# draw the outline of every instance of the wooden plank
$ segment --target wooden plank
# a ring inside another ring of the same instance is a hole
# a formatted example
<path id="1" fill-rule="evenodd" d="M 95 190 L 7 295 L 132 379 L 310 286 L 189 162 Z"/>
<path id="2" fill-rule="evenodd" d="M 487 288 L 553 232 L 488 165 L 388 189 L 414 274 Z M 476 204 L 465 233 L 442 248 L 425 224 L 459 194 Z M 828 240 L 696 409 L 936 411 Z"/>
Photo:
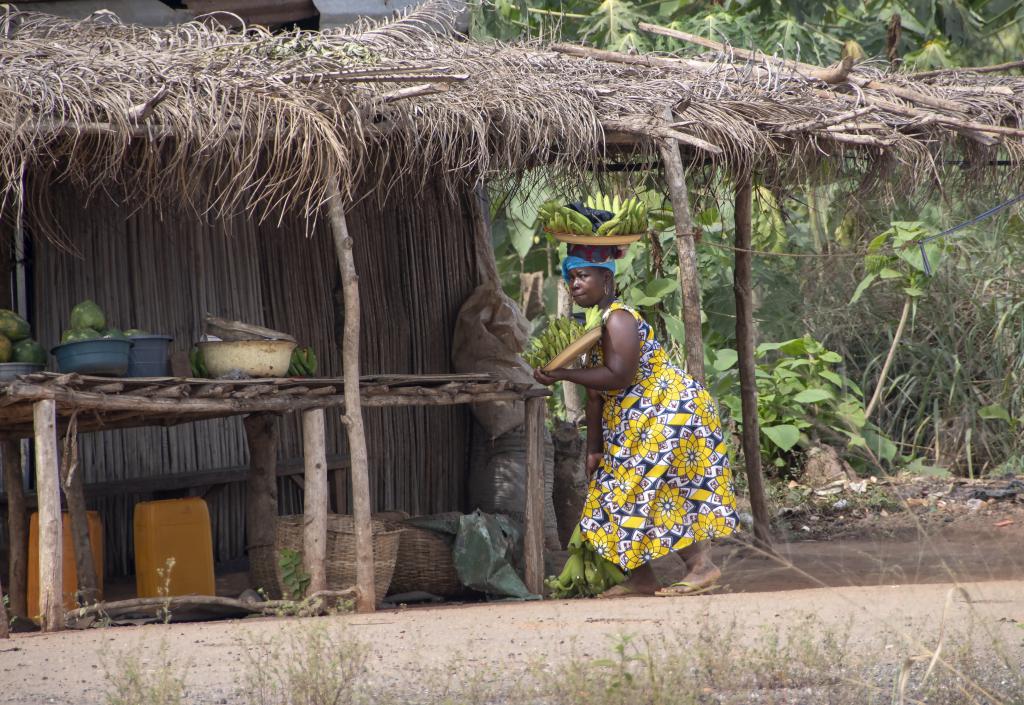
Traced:
<path id="1" fill-rule="evenodd" d="M 736 306 L 736 332 L 743 426 L 742 441 L 748 487 L 754 523 L 755 540 L 765 549 L 770 550 L 772 544 L 769 513 L 765 493 L 760 451 L 756 380 L 753 311 L 751 242 L 752 238 L 752 184 L 749 176 L 742 180 L 736 191 L 735 210 L 735 245 L 734 290 Z"/>
<path id="2" fill-rule="evenodd" d="M 7 585 L 10 610 L 15 615 L 27 620 L 27 565 L 28 543 L 28 518 L 26 508 L 26 500 L 23 483 L 20 441 L 5 441 L 2 446 L 4 469 L 4 487 L 7 499 L 8 525 L 8 553 L 9 569 Z"/>
<path id="3" fill-rule="evenodd" d="M 536 594 L 542 594 L 544 574 L 543 538 L 544 510 L 544 446 L 543 439 L 545 408 L 545 401 L 541 398 L 532 398 L 525 405 L 526 465 L 526 488 L 524 546 L 525 584 L 530 591 Z"/>
<path id="4" fill-rule="evenodd" d="M 42 631 L 55 631 L 64 627 L 64 614 L 62 590 L 62 527 L 56 430 L 55 425 L 55 403 L 51 400 L 40 400 L 34 405 L 36 475 L 39 504 L 38 512 L 39 540 L 39 591 L 40 619 Z"/>
<path id="5" fill-rule="evenodd" d="M 302 412 L 301 418 L 305 469 L 304 478 L 304 513 L 303 558 L 304 570 L 310 578 L 308 591 L 312 593 L 327 589 L 326 572 L 327 520 L 330 500 L 328 486 L 325 447 L 325 414 L 321 408 Z"/>
<path id="6" fill-rule="evenodd" d="M 691 214 L 684 169 L 678 145 L 664 141 L 659 147 L 675 220 L 675 241 L 679 264 L 679 277 L 683 300 L 683 311 L 687 373 L 700 382 L 704 382 L 704 354 L 701 327 L 701 300 L 695 238 L 695 229 Z M 671 110 L 666 110 L 663 116 L 668 123 L 674 119 Z"/>
<path id="7" fill-rule="evenodd" d="M 277 486 L 277 455 L 280 437 L 278 416 L 270 414 L 251 414 L 243 419 L 249 452 L 249 469 L 246 487 L 246 539 L 247 549 L 272 547 L 275 541 L 278 511 Z"/>
<path id="8" fill-rule="evenodd" d="M 342 419 L 347 429 L 351 467 L 353 518 L 355 529 L 358 597 L 355 605 L 359 612 L 372 612 L 376 605 L 370 492 L 367 450 L 358 384 L 359 376 L 359 350 L 360 316 L 358 277 L 353 256 L 353 242 L 347 227 L 341 194 L 338 190 L 336 181 L 331 180 L 328 209 L 343 290 L 344 320 L 342 344 L 342 361 L 345 395 L 345 413 Z"/>

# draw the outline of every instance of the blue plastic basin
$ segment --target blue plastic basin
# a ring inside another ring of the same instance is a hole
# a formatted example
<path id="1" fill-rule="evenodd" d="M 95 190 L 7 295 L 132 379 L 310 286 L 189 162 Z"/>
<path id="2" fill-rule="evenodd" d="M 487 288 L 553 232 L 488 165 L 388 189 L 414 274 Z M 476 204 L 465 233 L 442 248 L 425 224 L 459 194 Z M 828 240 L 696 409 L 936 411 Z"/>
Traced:
<path id="1" fill-rule="evenodd" d="M 165 377 L 170 375 L 169 347 L 173 339 L 169 336 L 151 335 L 132 336 L 128 339 L 133 343 L 129 356 L 128 377 Z"/>
<path id="2" fill-rule="evenodd" d="M 65 373 L 75 372 L 83 374 L 115 376 L 123 376 L 129 367 L 129 352 L 133 344 L 129 339 L 92 339 L 94 340 L 77 341 L 61 344 L 50 350 L 56 359 L 59 371 Z"/>

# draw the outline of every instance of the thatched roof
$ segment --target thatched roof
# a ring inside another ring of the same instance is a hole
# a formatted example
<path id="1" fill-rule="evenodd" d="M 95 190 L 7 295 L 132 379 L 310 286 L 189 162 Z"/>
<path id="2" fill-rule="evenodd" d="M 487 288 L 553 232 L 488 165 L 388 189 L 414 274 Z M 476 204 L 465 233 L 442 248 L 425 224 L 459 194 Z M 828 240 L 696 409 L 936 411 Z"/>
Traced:
<path id="1" fill-rule="evenodd" d="M 354 185 L 377 174 L 440 174 L 452 184 L 512 174 L 543 164 L 562 175 L 580 175 L 622 144 L 651 152 L 657 139 L 677 139 L 692 156 L 737 172 L 753 168 L 768 176 L 829 162 L 887 173 L 900 166 L 919 179 L 939 179 L 998 162 L 1016 167 L 1024 158 L 1024 78 L 991 73 L 943 72 L 923 77 L 886 73 L 870 63 L 824 71 L 766 56 L 629 56 L 554 45 L 492 45 L 456 40 L 445 34 L 437 10 L 427 5 L 405 19 L 378 27 L 272 35 L 256 27 L 238 33 L 205 21 L 160 30 L 121 25 L 109 16 L 81 22 L 16 11 L 1 16 L 0 187 L 9 198 L 29 174 L 29 183 L 67 177 L 97 189 L 116 182 L 139 196 L 184 198 L 202 210 L 320 208 L 328 178 L 337 178 L 352 198 Z M 1016 168 L 988 171 L 1019 178 Z M 674 109 L 671 123 L 661 116 Z"/>

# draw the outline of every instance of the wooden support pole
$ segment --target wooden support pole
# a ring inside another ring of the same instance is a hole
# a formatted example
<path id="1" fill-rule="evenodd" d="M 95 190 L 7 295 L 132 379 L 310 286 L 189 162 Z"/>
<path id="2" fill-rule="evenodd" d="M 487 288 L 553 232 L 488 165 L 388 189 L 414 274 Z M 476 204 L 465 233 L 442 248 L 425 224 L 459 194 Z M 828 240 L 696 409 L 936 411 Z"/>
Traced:
<path id="1" fill-rule="evenodd" d="M 44 400 L 34 403 L 35 450 L 39 537 L 39 599 L 41 628 L 45 631 L 55 631 L 64 627 L 64 610 L 62 590 L 62 547 L 63 541 L 56 429 L 56 409 L 53 400 Z"/>
<path id="2" fill-rule="evenodd" d="M 304 570 L 310 578 L 308 592 L 313 593 L 327 589 L 326 570 L 327 518 L 330 501 L 329 497 L 325 443 L 325 413 L 323 409 L 313 409 L 301 412 L 304 464 L 304 517 L 303 556 Z"/>
<path id="3" fill-rule="evenodd" d="M 752 238 L 752 185 L 750 177 L 745 177 L 737 188 L 735 204 L 735 246 L 734 289 L 736 308 L 736 332 L 742 412 L 742 445 L 754 524 L 754 539 L 762 548 L 770 549 L 772 541 L 769 516 L 765 494 L 760 451 L 754 348 L 751 240 Z"/>
<path id="4" fill-rule="evenodd" d="M 9 570 L 7 584 L 10 612 L 19 617 L 27 620 L 27 566 L 28 544 L 28 522 L 22 472 L 21 441 L 9 440 L 3 442 L 4 486 L 7 499 L 8 525 L 8 552 Z"/>
<path id="5" fill-rule="evenodd" d="M 246 534 L 247 548 L 251 556 L 254 549 L 272 551 L 275 543 L 278 511 L 277 488 L 277 455 L 280 433 L 277 415 L 260 413 L 247 415 L 243 420 L 249 452 L 249 472 L 246 484 Z"/>
<path id="6" fill-rule="evenodd" d="M 61 477 L 71 526 L 72 544 L 75 561 L 77 587 L 82 603 L 91 604 L 99 599 L 97 572 L 102 566 L 95 566 L 90 539 L 86 503 L 84 489 L 83 470 L 77 466 L 77 452 L 67 447 L 78 442 L 72 438 L 70 444 L 66 445 L 65 452 L 71 457 L 65 457 L 63 463 L 66 467 L 66 476 Z M 74 438 L 77 434 L 73 430 L 69 432 Z"/>
<path id="7" fill-rule="evenodd" d="M 338 190 L 337 179 L 331 179 L 329 187 L 328 211 L 342 283 L 344 304 L 344 321 L 342 347 L 342 362 L 344 385 L 345 413 L 342 419 L 346 426 L 350 458 L 353 517 L 356 541 L 357 593 L 356 608 L 358 612 L 372 612 L 376 605 L 371 507 L 367 449 L 361 408 L 359 351 L 360 347 L 360 310 L 358 281 L 353 254 L 353 242 L 347 227 L 341 194 Z"/>
<path id="8" fill-rule="evenodd" d="M 541 398 L 532 398 L 525 401 L 526 471 L 526 484 L 524 546 L 525 584 L 530 591 L 536 594 L 542 594 L 544 573 L 543 539 L 544 511 L 544 433 L 545 400 Z"/>
<path id="9" fill-rule="evenodd" d="M 683 164 L 678 144 L 663 141 L 659 147 L 675 221 L 675 241 L 679 265 L 678 273 L 682 293 L 687 373 L 702 384 L 705 380 L 703 347 L 701 327 L 701 300 L 695 238 L 695 228 L 692 220 Z M 664 117 L 668 123 L 673 120 L 672 111 L 666 110 Z"/>

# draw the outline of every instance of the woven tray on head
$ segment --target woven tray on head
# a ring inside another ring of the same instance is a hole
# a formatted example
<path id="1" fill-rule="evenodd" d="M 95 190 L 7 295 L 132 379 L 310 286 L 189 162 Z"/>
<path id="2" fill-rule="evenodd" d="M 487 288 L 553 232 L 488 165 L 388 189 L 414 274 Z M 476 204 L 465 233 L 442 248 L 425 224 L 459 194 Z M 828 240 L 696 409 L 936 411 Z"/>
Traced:
<path id="1" fill-rule="evenodd" d="M 275 547 L 254 547 L 250 549 L 250 562 L 251 574 L 258 587 L 263 587 L 272 598 L 278 598 L 284 593 L 279 558 L 281 550 L 290 549 L 302 555 L 304 517 L 300 515 L 278 517 Z M 328 590 L 340 590 L 356 585 L 356 555 L 354 525 L 351 515 L 330 514 L 327 523 L 326 576 Z M 399 547 L 400 531 L 388 528 L 383 522 L 373 521 L 374 576 L 375 594 L 378 602 L 387 594 L 395 567 Z"/>
<path id="2" fill-rule="evenodd" d="M 454 564 L 451 546 L 447 540 L 436 532 L 411 526 L 401 522 L 387 522 L 388 529 L 398 529 L 401 533 L 395 570 L 391 582 L 390 594 L 424 591 L 441 597 L 454 597 L 465 595 L 467 590 L 460 581 Z"/>

